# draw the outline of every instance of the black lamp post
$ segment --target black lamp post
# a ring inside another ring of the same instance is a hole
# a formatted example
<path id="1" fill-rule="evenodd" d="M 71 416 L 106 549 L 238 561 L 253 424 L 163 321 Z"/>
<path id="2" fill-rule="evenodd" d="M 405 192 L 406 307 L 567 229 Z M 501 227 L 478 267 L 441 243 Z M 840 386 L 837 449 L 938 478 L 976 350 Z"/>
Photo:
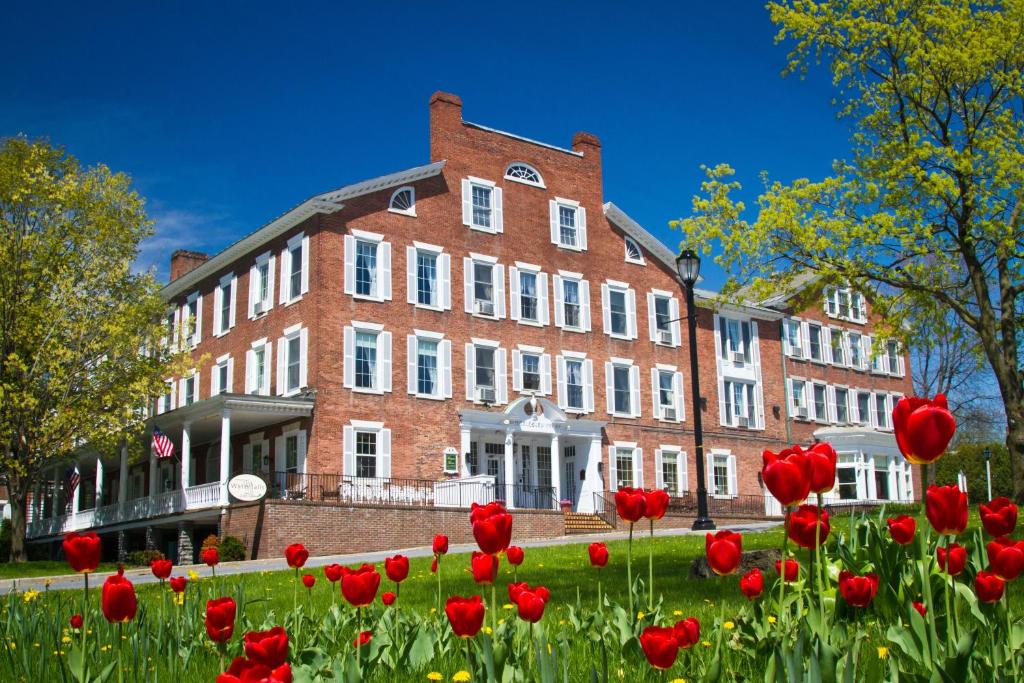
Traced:
<path id="1" fill-rule="evenodd" d="M 676 259 L 677 271 L 684 286 L 686 302 L 686 316 L 688 327 L 692 397 L 697 477 L 697 500 L 698 508 L 697 517 L 692 526 L 693 530 L 713 530 L 717 527 L 708 514 L 707 495 L 703 441 L 701 405 L 698 374 L 697 341 L 696 337 L 697 329 L 694 296 L 694 286 L 698 279 L 700 268 L 700 257 L 693 250 L 687 249 L 682 251 Z"/>

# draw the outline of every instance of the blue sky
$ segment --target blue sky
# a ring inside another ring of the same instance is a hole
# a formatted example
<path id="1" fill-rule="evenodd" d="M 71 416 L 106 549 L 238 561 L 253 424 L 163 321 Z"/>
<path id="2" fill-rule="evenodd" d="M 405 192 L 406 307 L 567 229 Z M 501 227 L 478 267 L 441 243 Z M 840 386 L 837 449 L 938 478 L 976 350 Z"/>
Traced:
<path id="1" fill-rule="evenodd" d="M 736 0 L 728 2 L 616 3 L 390 3 L 266 5 L 228 2 L 156 7 L 157 3 L 85 4 L 23 3 L 5 8 L 6 37 L 0 44 L 0 136 L 21 133 L 49 138 L 89 164 L 99 162 L 130 174 L 146 200 L 158 234 L 146 244 L 139 262 L 165 278 L 170 250 L 181 247 L 214 252 L 311 195 L 362 179 L 425 163 L 428 159 L 428 98 L 437 89 L 461 95 L 465 119 L 566 147 L 577 130 L 591 131 L 603 140 L 604 194 L 675 249 L 679 241 L 666 222 L 686 213 L 702 178 L 700 165 L 728 162 L 738 169 L 749 205 L 756 196 L 761 170 L 781 180 L 822 176 L 847 149 L 847 132 L 829 103 L 834 94 L 826 73 L 781 78 L 787 50 L 774 44 L 774 29 L 761 2 Z M 707 286 L 719 286 L 722 274 L 706 268 Z"/>

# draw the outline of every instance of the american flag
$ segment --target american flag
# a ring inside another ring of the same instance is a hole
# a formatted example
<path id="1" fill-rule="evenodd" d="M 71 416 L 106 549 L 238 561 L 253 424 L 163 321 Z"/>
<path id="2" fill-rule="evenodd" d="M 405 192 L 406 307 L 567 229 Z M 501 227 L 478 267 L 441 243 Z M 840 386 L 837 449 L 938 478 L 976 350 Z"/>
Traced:
<path id="1" fill-rule="evenodd" d="M 175 449 L 171 440 L 158 427 L 154 427 L 152 441 L 152 449 L 155 456 L 159 459 L 173 457 L 175 453 Z"/>
<path id="2" fill-rule="evenodd" d="M 73 497 L 80 481 L 80 475 L 76 468 L 68 468 L 65 473 L 66 487 L 66 509 L 69 510 L 73 507 Z"/>

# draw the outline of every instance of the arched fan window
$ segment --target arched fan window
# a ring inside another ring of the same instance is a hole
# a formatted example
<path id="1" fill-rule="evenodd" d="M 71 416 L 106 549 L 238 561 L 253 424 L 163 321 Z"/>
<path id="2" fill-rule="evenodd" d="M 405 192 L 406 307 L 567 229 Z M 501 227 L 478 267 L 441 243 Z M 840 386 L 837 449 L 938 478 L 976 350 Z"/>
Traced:
<path id="1" fill-rule="evenodd" d="M 528 164 L 521 162 L 514 162 L 508 166 L 505 174 L 505 178 L 526 184 L 544 188 L 544 184 L 541 176 L 537 170 Z"/>
<path id="2" fill-rule="evenodd" d="M 644 264 L 644 259 L 639 245 L 630 237 L 626 236 L 624 239 L 625 249 L 625 261 L 640 264 Z"/>
<path id="3" fill-rule="evenodd" d="M 406 186 L 396 190 L 391 197 L 389 205 L 389 211 L 405 215 L 416 216 L 415 207 L 415 193 L 414 188 L 410 186 Z"/>

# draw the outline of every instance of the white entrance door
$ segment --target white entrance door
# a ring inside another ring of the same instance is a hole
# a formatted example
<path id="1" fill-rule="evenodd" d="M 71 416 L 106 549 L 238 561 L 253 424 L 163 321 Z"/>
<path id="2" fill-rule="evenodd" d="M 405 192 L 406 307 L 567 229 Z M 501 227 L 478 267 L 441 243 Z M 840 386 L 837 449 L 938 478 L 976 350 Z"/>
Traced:
<path id="1" fill-rule="evenodd" d="M 563 471 L 561 481 L 562 489 L 561 500 L 571 500 L 574 510 L 578 501 L 579 489 L 578 475 L 576 471 L 575 456 L 575 447 L 569 446 L 563 450 Z"/>

